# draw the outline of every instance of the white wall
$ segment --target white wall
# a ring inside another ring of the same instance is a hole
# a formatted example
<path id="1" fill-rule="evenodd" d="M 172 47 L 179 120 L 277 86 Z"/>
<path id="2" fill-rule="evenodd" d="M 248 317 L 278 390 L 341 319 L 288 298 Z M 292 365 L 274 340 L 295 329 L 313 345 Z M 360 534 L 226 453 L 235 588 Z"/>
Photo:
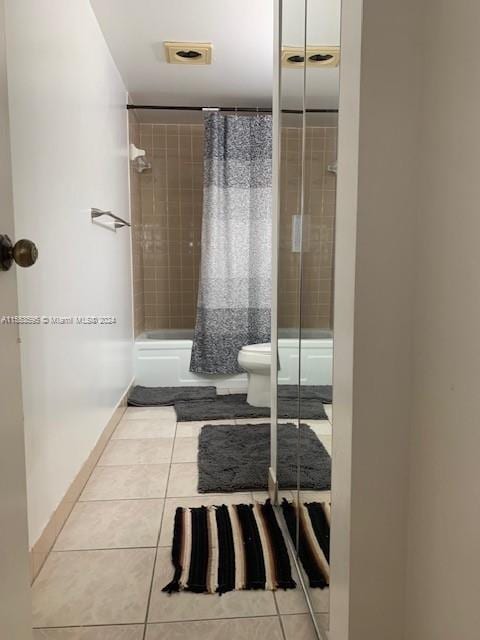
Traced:
<path id="1" fill-rule="evenodd" d="M 423 36 L 423 91 L 421 119 L 421 162 L 419 172 L 419 212 L 415 233 L 417 245 L 414 332 L 413 423 L 411 449 L 411 466 L 406 639 L 411 640 L 477 640 L 480 635 L 480 420 L 479 415 L 480 359 L 480 87 L 478 75 L 480 4 L 469 0 L 426 0 L 425 5 L 425 28 Z M 455 56 L 444 54 L 454 46 Z"/>
<path id="2" fill-rule="evenodd" d="M 478 177 L 480 141 L 480 87 L 478 80 L 480 5 L 467 0 L 426 0 L 422 3 L 369 0 L 343 0 L 342 82 L 337 223 L 334 390 L 332 577 L 332 640 L 477 640 L 480 626 L 480 483 L 479 479 L 480 281 L 480 181 Z M 363 50 L 358 57 L 360 36 Z"/>
<path id="3" fill-rule="evenodd" d="M 417 205 L 416 176 L 419 76 L 418 2 L 412 0 L 342 0 L 342 52 L 336 254 L 333 456 L 333 488 L 331 636 L 334 640 L 403 640 L 406 567 L 406 532 L 410 412 L 413 262 L 412 242 Z"/>
<path id="4" fill-rule="evenodd" d="M 36 315 L 84 315 L 105 314 L 117 317 L 114 326 L 24 326 L 21 331 L 29 509 L 30 544 L 34 543 L 101 433 L 132 377 L 132 321 L 130 231 L 124 228 L 115 233 L 90 223 L 89 207 L 109 209 L 123 217 L 129 218 L 126 92 L 88 1 L 66 2 L 62 0 L 7 0 L 7 42 L 16 236 L 34 239 L 39 249 L 39 262 L 27 273 L 18 269 L 20 313 Z"/>

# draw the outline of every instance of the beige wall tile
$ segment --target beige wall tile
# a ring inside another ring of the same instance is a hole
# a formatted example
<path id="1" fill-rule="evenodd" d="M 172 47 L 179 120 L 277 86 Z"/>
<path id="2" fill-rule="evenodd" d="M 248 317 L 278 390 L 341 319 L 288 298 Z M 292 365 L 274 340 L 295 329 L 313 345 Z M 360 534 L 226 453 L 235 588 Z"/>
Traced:
<path id="1" fill-rule="evenodd" d="M 304 175 L 306 188 L 304 196 L 306 214 L 310 215 L 309 250 L 304 252 L 302 270 L 303 283 L 302 298 L 302 324 L 307 328 L 331 328 L 333 279 L 333 240 L 335 217 L 335 176 L 327 171 L 327 165 L 336 159 L 337 126 L 323 127 L 307 127 L 306 135 Z M 298 305 L 298 285 L 300 256 L 291 251 L 292 215 L 298 213 L 300 206 L 301 167 L 302 153 L 299 128 L 287 127 L 282 132 L 281 160 L 282 166 L 280 228 L 279 278 L 282 285 L 279 302 L 279 328 L 297 327 L 299 322 Z M 322 296 L 320 305 L 320 291 Z"/>
<path id="2" fill-rule="evenodd" d="M 151 171 L 138 175 L 140 199 L 133 187 L 132 192 L 132 206 L 140 206 L 139 215 L 142 233 L 136 233 L 133 248 L 136 334 L 145 329 L 164 328 L 194 328 L 194 315 L 192 309 L 196 304 L 200 258 L 200 233 L 203 196 L 203 125 L 143 125 L 136 125 L 140 145 L 143 141 L 151 151 L 149 160 L 152 164 Z"/>
<path id="3" fill-rule="evenodd" d="M 141 124 L 130 121 L 131 138 L 150 151 L 151 171 L 132 175 L 132 215 L 136 228 L 133 238 L 135 329 L 136 335 L 145 329 L 164 328 L 194 328 L 199 279 L 201 226 L 203 199 L 203 125 Z M 333 119 L 330 126 L 307 127 L 305 154 L 305 210 L 311 217 L 311 251 L 304 255 L 303 268 L 304 287 L 303 299 L 309 308 L 301 308 L 308 328 L 331 328 L 333 276 L 333 240 L 335 217 L 335 176 L 327 171 L 327 165 L 336 159 L 337 126 Z M 282 130 L 282 183 L 280 275 L 284 300 L 280 300 L 279 326 L 283 328 L 298 322 L 297 296 L 298 292 L 299 256 L 291 251 L 291 216 L 299 211 L 301 178 L 301 137 L 299 128 L 289 127 Z"/>

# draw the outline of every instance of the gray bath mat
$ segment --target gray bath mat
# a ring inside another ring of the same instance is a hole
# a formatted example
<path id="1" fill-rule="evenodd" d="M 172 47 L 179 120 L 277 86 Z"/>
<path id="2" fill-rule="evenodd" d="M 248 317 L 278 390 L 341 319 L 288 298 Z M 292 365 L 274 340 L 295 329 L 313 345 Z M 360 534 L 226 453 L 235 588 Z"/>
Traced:
<path id="1" fill-rule="evenodd" d="M 270 424 L 260 424 L 258 425 L 207 425 L 202 428 L 199 440 L 198 459 L 199 476 L 198 491 L 202 493 L 216 493 L 267 489 L 267 481 L 270 462 Z M 300 437 L 301 488 L 311 490 L 329 490 L 331 486 L 331 458 L 314 432 L 306 425 L 300 425 L 300 436 L 296 427 L 292 424 L 278 424 L 278 480 L 280 489 L 294 489 L 297 485 L 297 442 Z"/>
<path id="2" fill-rule="evenodd" d="M 270 417 L 270 407 L 253 407 L 246 402 L 246 394 L 219 395 L 214 399 L 203 400 L 175 401 L 175 408 L 177 415 L 177 421 L 200 421 L 245 418 L 257 418 Z M 301 418 L 305 420 L 311 419 L 320 420 L 327 420 L 328 418 L 321 402 L 316 399 L 302 399 Z M 298 417 L 298 402 L 293 398 L 278 398 L 278 419 L 294 419 Z"/>
<path id="3" fill-rule="evenodd" d="M 332 404 L 332 385 L 301 385 L 301 393 L 300 393 L 302 400 L 306 399 L 319 400 L 325 404 Z M 278 385 L 278 394 L 279 398 L 297 398 L 299 393 L 299 385 Z"/>
<path id="4" fill-rule="evenodd" d="M 165 406 L 174 405 L 175 402 L 180 400 L 187 401 L 207 399 L 214 399 L 216 396 L 216 389 L 214 386 L 196 387 L 153 387 L 135 386 L 130 393 L 128 400 L 128 405 L 141 407 L 144 406 Z"/>

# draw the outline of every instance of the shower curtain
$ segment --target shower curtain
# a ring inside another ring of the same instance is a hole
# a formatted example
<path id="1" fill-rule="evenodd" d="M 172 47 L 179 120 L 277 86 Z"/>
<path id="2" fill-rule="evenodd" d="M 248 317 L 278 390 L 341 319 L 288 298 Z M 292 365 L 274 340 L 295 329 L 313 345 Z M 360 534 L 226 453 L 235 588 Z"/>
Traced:
<path id="1" fill-rule="evenodd" d="M 272 180 L 272 119 L 270 115 L 223 115 L 218 112 L 205 115 L 204 190 L 199 293 L 190 368 L 191 372 L 211 374 L 233 374 L 242 372 L 237 360 L 239 351 L 244 345 L 270 341 Z"/>

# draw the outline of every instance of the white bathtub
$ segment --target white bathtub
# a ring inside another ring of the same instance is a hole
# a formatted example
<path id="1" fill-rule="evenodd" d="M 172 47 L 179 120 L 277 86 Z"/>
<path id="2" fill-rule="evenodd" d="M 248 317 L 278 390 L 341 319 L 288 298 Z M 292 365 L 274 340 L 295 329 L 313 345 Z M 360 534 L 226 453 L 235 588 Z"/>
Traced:
<path id="1" fill-rule="evenodd" d="M 134 353 L 134 367 L 136 384 L 147 386 L 189 386 L 214 385 L 219 389 L 228 389 L 246 391 L 247 383 L 246 373 L 232 376 L 222 375 L 213 376 L 196 374 L 189 371 L 193 331 L 169 329 L 163 330 L 147 331 L 136 338 Z M 302 334 L 301 375 L 302 384 L 313 385 L 331 384 L 332 375 L 333 342 L 330 331 L 311 330 Z M 279 357 L 280 361 L 279 384 L 296 384 L 298 380 L 299 355 L 298 350 L 298 330 L 281 330 L 279 341 Z"/>

